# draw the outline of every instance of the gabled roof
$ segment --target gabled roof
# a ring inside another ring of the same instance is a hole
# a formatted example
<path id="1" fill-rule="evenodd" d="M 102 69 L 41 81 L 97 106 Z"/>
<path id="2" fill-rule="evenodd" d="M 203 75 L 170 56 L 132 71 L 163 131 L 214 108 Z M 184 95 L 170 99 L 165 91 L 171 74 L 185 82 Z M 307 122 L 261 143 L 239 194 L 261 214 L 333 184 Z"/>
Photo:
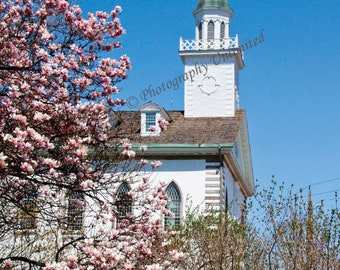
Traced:
<path id="1" fill-rule="evenodd" d="M 164 119 L 168 121 L 171 121 L 171 119 L 169 115 L 165 109 L 161 106 L 157 104 L 152 102 L 153 101 L 150 101 L 140 107 L 139 110 L 141 112 L 152 112 L 159 111 Z"/>
<path id="2" fill-rule="evenodd" d="M 235 143 L 238 132 L 239 134 L 241 123 L 246 117 L 244 110 L 237 110 L 234 117 L 212 117 L 184 118 L 184 111 L 168 111 L 167 113 L 171 119 L 166 130 L 162 132 L 159 136 L 140 136 L 140 131 L 141 121 L 140 112 L 131 111 L 117 112 L 114 117 L 118 122 L 114 132 L 114 136 L 120 138 L 129 138 L 132 142 L 137 143 L 168 144 L 220 144 Z"/>

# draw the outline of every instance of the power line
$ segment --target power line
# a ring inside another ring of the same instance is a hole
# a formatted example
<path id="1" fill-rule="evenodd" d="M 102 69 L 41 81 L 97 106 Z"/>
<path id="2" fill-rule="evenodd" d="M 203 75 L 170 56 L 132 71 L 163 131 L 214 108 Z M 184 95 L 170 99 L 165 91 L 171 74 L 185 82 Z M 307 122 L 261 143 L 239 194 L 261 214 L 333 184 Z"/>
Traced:
<path id="1" fill-rule="evenodd" d="M 315 194 L 312 194 L 312 196 L 316 196 L 326 194 L 331 193 L 335 192 L 333 193 L 340 191 L 340 189 L 336 189 L 338 190 L 333 190 L 319 193 Z M 308 197 L 308 195 L 304 196 L 302 197 Z"/>
<path id="2" fill-rule="evenodd" d="M 333 198 L 329 198 L 319 199 L 319 201 L 318 202 L 324 201 L 322 202 L 331 201 L 339 200 L 339 198 L 335 197 Z"/>
<path id="3" fill-rule="evenodd" d="M 308 185 L 302 189 L 302 191 L 308 188 L 308 187 L 321 184 L 334 181 L 339 181 L 340 179 L 340 177 L 336 178 L 335 178 L 322 181 L 316 182 L 313 183 Z"/>

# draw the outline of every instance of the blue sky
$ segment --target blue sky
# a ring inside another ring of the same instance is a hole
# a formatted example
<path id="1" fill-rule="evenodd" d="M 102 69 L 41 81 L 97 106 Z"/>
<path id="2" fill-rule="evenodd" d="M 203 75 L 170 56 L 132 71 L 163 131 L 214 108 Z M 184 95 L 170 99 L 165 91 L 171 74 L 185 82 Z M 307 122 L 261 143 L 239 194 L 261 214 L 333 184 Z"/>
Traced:
<path id="1" fill-rule="evenodd" d="M 315 203 L 324 198 L 329 205 L 335 206 L 334 193 L 325 193 L 336 189 L 340 194 L 340 58 L 340 0 L 311 0 L 307 1 L 285 0 L 228 0 L 234 12 L 234 17 L 231 22 L 231 36 L 238 34 L 241 43 L 249 39 L 254 40 L 264 28 L 265 42 L 245 52 L 245 69 L 241 71 L 239 82 L 241 108 L 246 109 L 247 113 L 252 154 L 254 175 L 263 185 L 267 185 L 272 175 L 289 185 L 294 183 L 296 191 L 311 184 L 333 179 L 337 180 L 311 186 Z M 86 11 L 104 10 L 108 11 L 116 5 L 122 6 L 123 12 L 120 18 L 127 34 L 121 39 L 123 48 L 114 52 L 113 58 L 125 53 L 131 58 L 132 66 L 128 79 L 118 85 L 121 89 L 120 97 L 137 96 L 151 84 L 155 87 L 183 73 L 184 67 L 178 55 L 179 38 L 194 39 L 194 19 L 192 13 L 198 0 L 149 1 L 127 0 L 79 0 L 81 7 Z M 167 109 L 183 110 L 183 84 L 177 91 L 171 90 L 156 97 L 151 100 Z"/>

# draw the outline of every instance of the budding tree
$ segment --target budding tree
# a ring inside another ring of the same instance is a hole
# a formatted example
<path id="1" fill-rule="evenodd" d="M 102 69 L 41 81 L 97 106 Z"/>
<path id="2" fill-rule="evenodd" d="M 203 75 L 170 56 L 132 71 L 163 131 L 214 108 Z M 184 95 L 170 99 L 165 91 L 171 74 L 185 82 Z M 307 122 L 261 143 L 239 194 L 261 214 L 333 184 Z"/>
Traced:
<path id="1" fill-rule="evenodd" d="M 181 263 L 181 269 L 233 269 L 246 269 L 247 257 L 247 242 L 246 227 L 237 219 L 224 212 L 219 212 L 214 210 L 210 211 L 209 210 L 201 211 L 197 208 L 189 207 L 181 227 L 176 233 L 174 239 L 170 242 L 176 250 L 182 251 L 186 258 Z"/>
<path id="2" fill-rule="evenodd" d="M 249 229 L 249 251 L 251 261 L 250 265 L 256 265 L 255 269 L 339 269 L 340 265 L 340 213 L 338 208 L 327 208 L 321 201 L 321 204 L 314 204 L 312 194 L 306 197 L 301 190 L 295 193 L 285 188 L 284 184 L 278 184 L 275 179 L 272 179 L 272 185 L 268 188 L 259 189 L 255 196 L 255 201 L 253 206 L 250 210 Z"/>
<path id="3" fill-rule="evenodd" d="M 262 188 L 257 185 L 257 191 L 253 199 L 248 204 L 246 218 L 239 220 L 231 217 L 226 213 L 206 212 L 200 213 L 190 208 L 180 228 L 171 242 L 173 248 L 183 252 L 186 259 L 181 262 L 181 269 L 252 269 L 256 270 L 287 269 L 291 270 L 316 269 L 328 269 L 335 270 L 340 268 L 340 213 L 338 208 L 328 209 L 322 203 L 314 206 L 312 198 L 303 196 L 302 191 L 294 193 L 290 190 L 285 189 L 283 184 L 279 186 L 274 179 L 270 187 Z"/>
<path id="4" fill-rule="evenodd" d="M 124 55 L 118 59 L 102 58 L 121 46 L 117 40 L 124 32 L 118 16 L 122 9 L 117 6 L 109 13 L 99 11 L 94 14 L 90 13 L 85 18 L 80 7 L 65 0 L 3 0 L 0 4 L 0 211 L 0 265 L 7 268 L 88 269 L 154 269 L 168 267 L 182 257 L 164 246 L 163 231 L 158 213 L 166 213 L 165 206 L 167 201 L 163 186 L 157 187 L 150 199 L 145 192 L 151 189 L 147 175 L 138 175 L 138 170 L 143 166 L 147 166 L 147 162 L 130 162 L 135 156 L 130 144 L 117 135 L 112 115 L 114 108 L 125 103 L 114 96 L 118 91 L 116 84 L 127 77 L 127 72 L 130 68 L 130 59 Z M 124 182 L 130 188 L 120 197 L 114 196 L 114 188 Z M 123 205 L 130 201 L 138 211 L 135 215 L 128 209 L 119 209 L 118 205 Z"/>

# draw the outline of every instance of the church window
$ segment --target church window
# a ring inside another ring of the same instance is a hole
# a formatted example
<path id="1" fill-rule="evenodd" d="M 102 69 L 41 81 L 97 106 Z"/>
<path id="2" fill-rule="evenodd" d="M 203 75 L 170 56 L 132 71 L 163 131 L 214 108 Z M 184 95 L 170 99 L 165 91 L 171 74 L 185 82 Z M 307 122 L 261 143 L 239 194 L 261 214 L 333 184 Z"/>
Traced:
<path id="1" fill-rule="evenodd" d="M 165 219 L 165 228 L 178 228 L 180 225 L 181 204 L 181 197 L 180 192 L 177 185 L 173 182 L 171 182 L 167 188 L 166 193 L 169 199 L 169 201 L 166 206 L 167 210 L 171 211 L 173 215 L 174 216 L 166 216 Z"/>
<path id="2" fill-rule="evenodd" d="M 73 191 L 68 193 L 68 207 L 67 211 L 68 215 L 67 216 L 68 220 L 68 224 L 67 225 L 69 230 L 75 231 L 79 231 L 82 230 L 83 225 L 84 213 L 84 197 L 82 193 Z"/>
<path id="3" fill-rule="evenodd" d="M 122 183 L 118 188 L 116 196 L 117 196 L 115 206 L 116 204 L 118 217 L 117 220 L 117 226 L 126 216 L 131 214 L 132 212 L 132 199 L 130 195 L 129 196 L 130 188 L 127 183 Z"/>
<path id="4" fill-rule="evenodd" d="M 23 201 L 23 210 L 21 211 L 20 224 L 20 229 L 24 230 L 35 229 L 37 226 L 37 221 L 36 216 L 38 211 L 37 206 L 37 189 L 33 188 L 26 193 L 24 198 Z"/>
<path id="5" fill-rule="evenodd" d="M 214 38 L 214 24 L 211 20 L 208 24 L 208 40 L 213 40 Z"/>

